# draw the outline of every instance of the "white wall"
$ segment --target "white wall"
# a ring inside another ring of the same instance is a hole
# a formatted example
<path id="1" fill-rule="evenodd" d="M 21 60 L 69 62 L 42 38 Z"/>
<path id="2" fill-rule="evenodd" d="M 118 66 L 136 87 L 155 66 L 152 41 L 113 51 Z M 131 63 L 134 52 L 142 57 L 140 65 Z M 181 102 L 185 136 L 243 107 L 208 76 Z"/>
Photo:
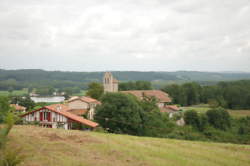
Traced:
<path id="1" fill-rule="evenodd" d="M 68 103 L 68 107 L 72 109 L 88 109 L 89 108 L 89 104 L 80 100 L 76 100 Z"/>

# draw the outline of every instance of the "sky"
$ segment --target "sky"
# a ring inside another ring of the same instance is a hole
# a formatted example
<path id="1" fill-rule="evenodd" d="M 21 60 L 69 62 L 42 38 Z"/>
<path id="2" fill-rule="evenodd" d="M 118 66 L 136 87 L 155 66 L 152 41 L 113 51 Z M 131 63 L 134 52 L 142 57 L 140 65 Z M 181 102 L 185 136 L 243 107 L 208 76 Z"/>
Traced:
<path id="1" fill-rule="evenodd" d="M 182 70 L 205 71 L 243 71 L 250 72 L 250 0 L 72 0 L 0 0 L 0 69 L 38 69 L 72 71 L 105 71 L 109 70 L 118 71 L 173 71 Z"/>

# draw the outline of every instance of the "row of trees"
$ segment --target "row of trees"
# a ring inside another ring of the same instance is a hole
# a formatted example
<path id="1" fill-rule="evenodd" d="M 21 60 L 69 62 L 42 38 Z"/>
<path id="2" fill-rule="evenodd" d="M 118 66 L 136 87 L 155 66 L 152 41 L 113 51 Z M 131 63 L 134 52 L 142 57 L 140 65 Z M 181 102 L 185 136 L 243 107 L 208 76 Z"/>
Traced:
<path id="1" fill-rule="evenodd" d="M 120 91 L 133 90 L 151 90 L 152 88 L 151 82 L 147 81 L 131 81 L 127 82 L 123 82 L 119 83 L 119 89 Z"/>
<path id="2" fill-rule="evenodd" d="M 225 108 L 236 109 L 249 109 L 250 107 L 250 81 L 248 80 L 242 80 L 244 81 L 226 82 L 221 82 L 216 85 L 206 86 L 202 86 L 199 84 L 194 82 L 190 83 L 186 83 L 181 85 L 174 84 L 166 86 L 162 89 L 164 91 L 170 94 L 170 95 L 173 99 L 173 103 L 182 105 L 183 106 L 187 106 L 202 103 L 209 103 L 215 106 L 220 106 Z"/>

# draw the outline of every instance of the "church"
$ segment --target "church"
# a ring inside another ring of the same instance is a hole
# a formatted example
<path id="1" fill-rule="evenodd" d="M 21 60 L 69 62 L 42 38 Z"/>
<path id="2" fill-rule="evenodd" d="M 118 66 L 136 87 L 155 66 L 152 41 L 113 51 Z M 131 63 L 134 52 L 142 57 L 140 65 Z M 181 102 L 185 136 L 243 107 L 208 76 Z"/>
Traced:
<path id="1" fill-rule="evenodd" d="M 160 90 L 131 90 L 127 91 L 120 91 L 121 93 L 134 95 L 136 97 L 140 100 L 143 99 L 144 96 L 150 97 L 154 97 L 158 100 L 157 105 L 159 108 L 161 112 L 166 112 L 170 114 L 170 117 L 172 117 L 174 113 L 180 111 L 179 107 L 175 106 L 176 105 L 171 105 L 172 100 L 170 96 L 166 93 Z M 119 81 L 113 76 L 111 72 L 107 72 L 104 74 L 103 81 L 104 93 L 111 92 L 118 92 L 119 86 Z"/>
<path id="2" fill-rule="evenodd" d="M 119 84 L 118 80 L 114 78 L 111 72 L 107 72 L 104 74 L 103 81 L 104 93 L 109 92 L 118 92 L 118 84 Z"/>

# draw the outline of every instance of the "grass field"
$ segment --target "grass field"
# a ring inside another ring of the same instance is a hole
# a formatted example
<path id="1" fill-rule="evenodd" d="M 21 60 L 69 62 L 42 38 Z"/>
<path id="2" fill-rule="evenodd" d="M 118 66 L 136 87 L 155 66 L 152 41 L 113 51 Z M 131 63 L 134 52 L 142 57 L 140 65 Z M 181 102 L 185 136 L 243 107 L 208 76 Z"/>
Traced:
<path id="1" fill-rule="evenodd" d="M 28 91 L 25 89 L 21 90 L 15 90 L 10 93 L 11 92 L 5 91 L 0 91 L 0 96 L 8 96 L 9 95 L 20 96 L 28 94 Z"/>
<path id="2" fill-rule="evenodd" d="M 198 105 L 186 107 L 181 107 L 181 109 L 185 110 L 183 111 L 190 110 L 194 110 L 200 113 L 204 113 L 208 110 L 211 109 L 208 105 L 204 104 L 200 105 Z M 231 114 L 230 115 L 237 118 L 241 117 L 250 116 L 250 110 L 229 110 L 227 111 Z"/>
<path id="3" fill-rule="evenodd" d="M 76 93 L 71 96 L 84 96 L 85 95 L 87 91 L 85 90 L 81 90 L 81 92 L 80 93 Z"/>
<path id="4" fill-rule="evenodd" d="M 216 143 L 189 141 L 185 141 L 170 139 L 164 139 L 143 137 L 139 137 L 124 135 L 107 134 L 94 132 L 66 130 L 58 129 L 49 129 L 32 126 L 15 126 L 10 133 L 10 146 L 18 147 L 21 146 L 26 157 L 21 166 L 250 166 L 250 145 L 240 145 Z"/>

